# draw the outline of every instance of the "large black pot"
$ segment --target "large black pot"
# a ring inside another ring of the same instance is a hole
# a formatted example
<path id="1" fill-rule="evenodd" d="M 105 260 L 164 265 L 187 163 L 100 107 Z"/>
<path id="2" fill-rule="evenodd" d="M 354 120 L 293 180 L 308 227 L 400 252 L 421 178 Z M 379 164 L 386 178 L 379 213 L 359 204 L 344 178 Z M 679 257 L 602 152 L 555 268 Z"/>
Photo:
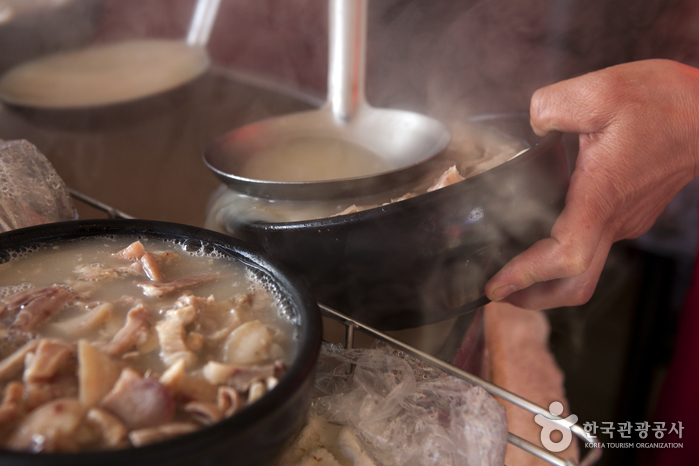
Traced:
<path id="1" fill-rule="evenodd" d="M 347 215 L 306 221 L 282 223 L 243 222 L 227 226 L 238 237 L 261 248 L 292 268 L 307 280 L 318 300 L 367 324 L 383 330 L 409 328 L 440 321 L 470 311 L 488 302 L 483 286 L 506 262 L 538 240 L 548 236 L 555 219 L 562 209 L 569 180 L 569 163 L 561 133 L 552 133 L 541 139 L 533 134 L 526 115 L 512 114 L 481 118 L 477 124 L 487 124 L 515 137 L 526 139 L 533 146 L 524 153 L 494 168 L 445 188 L 400 202 Z"/>
<path id="2" fill-rule="evenodd" d="M 31 454 L 0 450 L 0 464 L 8 466 L 48 465 L 93 466 L 115 465 L 176 466 L 239 464 L 244 465 L 262 465 L 273 461 L 280 453 L 284 445 L 302 425 L 311 400 L 311 387 L 321 339 L 321 320 L 317 305 L 311 294 L 285 270 L 248 246 L 228 236 L 199 228 L 169 223 L 135 220 L 92 220 L 49 224 L 12 231 L 0 234 L 0 261 L 7 261 L 11 251 L 39 244 L 66 241 L 88 236 L 119 235 L 171 238 L 191 242 L 196 249 L 203 245 L 242 262 L 256 273 L 265 277 L 279 292 L 298 322 L 297 350 L 293 360 L 278 385 L 259 400 L 226 420 L 192 433 L 159 443 L 143 447 L 113 451 L 72 454 Z"/>

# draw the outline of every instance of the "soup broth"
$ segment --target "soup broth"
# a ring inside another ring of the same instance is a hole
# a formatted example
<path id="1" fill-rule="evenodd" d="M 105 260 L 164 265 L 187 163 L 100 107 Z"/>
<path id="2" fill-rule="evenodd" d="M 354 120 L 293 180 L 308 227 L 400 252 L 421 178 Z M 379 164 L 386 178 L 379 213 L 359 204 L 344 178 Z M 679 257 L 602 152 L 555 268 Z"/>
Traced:
<path id="1" fill-rule="evenodd" d="M 102 237 L 70 241 L 20 252 L 0 267 L 0 385 L 4 397 L 0 406 L 0 445 L 4 448 L 37 452 L 75 451 L 139 446 L 193 431 L 233 415 L 272 389 L 293 357 L 296 323 L 273 289 L 252 269 L 232 258 L 182 242 L 149 238 Z"/>
<path id="2" fill-rule="evenodd" d="M 272 146 L 254 155 L 241 171 L 240 176 L 252 179 L 291 182 L 318 181 L 365 176 L 390 170 L 391 168 L 381 157 L 365 148 L 339 139 L 323 138 L 303 138 Z"/>
<path id="3" fill-rule="evenodd" d="M 176 88 L 202 74 L 208 68 L 209 60 L 204 48 L 188 46 L 185 42 L 162 40 L 135 40 L 117 43 L 98 45 L 83 49 L 42 57 L 17 66 L 0 78 L 0 97 L 14 104 L 47 108 L 67 108 L 106 105 L 134 100 Z"/>

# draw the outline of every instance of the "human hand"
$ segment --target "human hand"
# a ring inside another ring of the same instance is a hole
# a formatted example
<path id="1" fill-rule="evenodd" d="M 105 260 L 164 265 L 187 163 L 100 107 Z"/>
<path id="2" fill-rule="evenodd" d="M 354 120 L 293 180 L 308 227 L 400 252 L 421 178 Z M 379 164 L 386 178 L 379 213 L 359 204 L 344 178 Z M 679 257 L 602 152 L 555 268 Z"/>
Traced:
<path id="1" fill-rule="evenodd" d="M 552 130 L 579 134 L 580 149 L 563 210 L 553 225 L 550 237 L 539 241 L 505 265 L 485 286 L 486 295 L 493 301 L 504 300 L 523 308 L 538 309 L 584 304 L 591 298 L 613 241 L 638 237 L 648 230 L 672 198 L 699 173 L 697 163 L 699 144 L 699 70 L 669 60 L 648 60 L 619 65 L 549 86 L 535 92 L 531 100 L 530 115 L 533 129 L 540 136 Z"/>

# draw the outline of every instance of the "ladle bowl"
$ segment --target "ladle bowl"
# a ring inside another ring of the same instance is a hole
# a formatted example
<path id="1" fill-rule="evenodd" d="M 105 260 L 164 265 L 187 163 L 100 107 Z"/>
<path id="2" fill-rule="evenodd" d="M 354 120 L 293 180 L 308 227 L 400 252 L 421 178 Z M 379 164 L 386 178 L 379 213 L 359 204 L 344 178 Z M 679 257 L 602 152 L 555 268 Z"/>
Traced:
<path id="1" fill-rule="evenodd" d="M 336 124 L 327 108 L 263 120 L 246 126 L 222 136 L 205 151 L 203 158 L 205 164 L 226 184 L 236 191 L 258 197 L 305 200 L 323 197 L 344 197 L 358 193 L 369 194 L 385 191 L 387 187 L 398 187 L 413 182 L 430 171 L 435 157 L 446 148 L 450 140 L 450 133 L 440 122 L 420 114 L 406 111 L 374 108 L 365 105 L 349 123 L 341 125 Z M 381 157 L 390 170 L 378 174 L 320 181 L 276 181 L 252 179 L 237 175 L 257 155 L 270 148 L 296 141 L 314 138 L 323 138 L 339 140 L 365 148 Z"/>
<path id="2" fill-rule="evenodd" d="M 430 162 L 449 145 L 451 134 L 446 125 L 430 117 L 409 111 L 374 108 L 365 101 L 364 92 L 367 0 L 329 0 L 329 51 L 328 92 L 326 104 L 319 110 L 289 115 L 261 121 L 235 130 L 215 141 L 204 153 L 204 163 L 225 183 L 237 191 L 255 196 L 280 199 L 317 199 L 319 195 L 326 197 L 341 197 L 353 194 L 369 194 L 400 186 L 416 180 L 432 168 Z M 340 173 L 331 179 L 316 179 L 305 181 L 264 179 L 247 177 L 243 173 L 244 167 L 264 150 L 298 141 L 325 139 L 340 141 L 368 151 L 381 160 L 383 168 L 379 171 L 348 177 Z"/>
<path id="3" fill-rule="evenodd" d="M 111 107 L 136 102 L 172 92 L 201 77 L 212 66 L 206 47 L 221 0 L 197 0 L 187 37 L 185 41 L 159 39 L 133 40 L 95 45 L 45 56 L 17 65 L 0 77 L 0 100 L 15 108 L 27 108 L 51 111 L 89 110 L 94 108 Z"/>

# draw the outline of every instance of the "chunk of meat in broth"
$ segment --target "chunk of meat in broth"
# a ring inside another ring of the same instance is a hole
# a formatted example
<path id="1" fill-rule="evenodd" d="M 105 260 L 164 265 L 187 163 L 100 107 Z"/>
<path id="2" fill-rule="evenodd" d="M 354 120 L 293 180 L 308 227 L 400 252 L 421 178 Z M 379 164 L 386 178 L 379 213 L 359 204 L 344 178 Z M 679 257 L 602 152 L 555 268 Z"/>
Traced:
<path id="1" fill-rule="evenodd" d="M 246 403 L 250 404 L 256 401 L 277 385 L 279 376 L 287 369 L 280 360 L 273 364 L 246 366 L 238 366 L 210 361 L 203 368 L 204 375 L 210 382 L 220 384 L 220 386 L 229 388 L 236 392 L 237 397 L 229 398 L 231 393 L 219 391 L 219 405 L 224 404 L 228 398 L 236 408 L 242 403 L 240 394 L 246 394 L 247 398 Z M 220 408 L 225 415 L 226 409 Z"/>
<path id="2" fill-rule="evenodd" d="M 155 427 L 136 430 L 129 433 L 129 438 L 134 446 L 142 446 L 154 443 L 196 431 L 201 427 L 197 424 L 189 422 L 176 422 Z"/>
<path id="3" fill-rule="evenodd" d="M 140 302 L 128 311 L 125 324 L 116 334 L 110 342 L 102 347 L 102 351 L 111 356 L 118 356 L 123 354 L 132 347 L 141 345 L 148 341 L 151 327 L 149 321 L 150 318 L 148 309 Z"/>
<path id="4" fill-rule="evenodd" d="M 47 326 L 51 331 L 65 338 L 72 340 L 91 334 L 106 324 L 113 318 L 115 307 L 113 303 L 91 303 L 82 305 L 83 312 L 73 317 L 60 321 L 48 323 Z"/>
<path id="5" fill-rule="evenodd" d="M 457 166 L 452 166 L 447 170 L 446 170 L 432 186 L 427 189 L 427 192 L 431 192 L 451 185 L 464 180 L 465 178 L 460 175 L 456 167 Z"/>
<path id="6" fill-rule="evenodd" d="M 209 361 L 203 368 L 204 377 L 213 384 L 222 385 L 229 385 L 240 391 L 247 391 L 253 383 L 259 380 L 265 380 L 278 377 L 285 369 L 284 364 L 280 361 L 270 364 L 247 366 L 224 364 L 213 361 Z"/>
<path id="7" fill-rule="evenodd" d="M 216 403 L 196 401 L 192 401 L 183 406 L 184 411 L 190 415 L 193 420 L 202 425 L 211 425 L 223 419 L 223 414 Z"/>
<path id="8" fill-rule="evenodd" d="M 146 251 L 144 245 L 139 241 L 135 241 L 122 250 L 112 254 L 121 259 L 138 262 L 144 272 L 151 281 L 160 281 L 164 278 L 161 269 L 161 262 L 171 263 L 176 258 L 176 254 L 172 252 L 151 253 Z"/>
<path id="9" fill-rule="evenodd" d="M 281 357 L 283 353 L 282 348 L 274 340 L 272 333 L 267 326 L 258 320 L 255 320 L 244 323 L 231 332 L 224 345 L 223 354 L 224 361 L 232 364 L 247 365 L 259 364 L 277 359 Z"/>
<path id="10" fill-rule="evenodd" d="M 178 298 L 175 304 L 176 307 L 182 307 L 193 306 L 196 310 L 198 317 L 195 329 L 195 334 L 201 335 L 205 344 L 211 346 L 218 346 L 231 332 L 235 328 L 240 325 L 243 321 L 239 311 L 227 302 L 217 302 L 213 295 L 206 298 L 196 296 L 189 294 L 184 294 Z M 187 346 L 191 348 L 189 340 Z"/>
<path id="11" fill-rule="evenodd" d="M 39 343 L 39 340 L 30 340 L 11 354 L 0 361 L 0 382 L 10 379 L 23 370 L 24 366 L 24 362 L 27 355 L 35 350 Z"/>
<path id="12" fill-rule="evenodd" d="M 135 241 L 125 248 L 117 252 L 113 253 L 113 256 L 123 259 L 131 261 L 138 261 L 145 254 L 146 250 L 141 241 Z"/>
<path id="13" fill-rule="evenodd" d="M 254 313 L 252 293 L 247 293 L 219 303 L 212 295 L 205 298 L 196 296 L 186 292 L 177 299 L 171 309 L 161 310 L 161 314 L 165 313 L 165 318 L 161 323 L 158 334 L 162 341 L 168 343 L 168 348 L 161 352 L 162 359 L 168 365 L 173 364 L 178 358 L 178 352 L 189 352 L 198 353 L 205 346 L 216 349 L 227 338 L 234 329 L 250 318 L 251 313 Z M 257 308 L 263 304 L 264 298 L 258 298 L 256 302 Z M 184 329 L 179 327 L 180 321 Z M 188 360 L 188 366 L 192 365 Z"/>
<path id="14" fill-rule="evenodd" d="M 81 425 L 85 412 L 85 408 L 79 400 L 71 398 L 62 398 L 45 404 L 32 412 L 23 419 L 8 438 L 6 447 L 15 450 L 37 452 L 65 452 L 78 451 L 80 446 L 76 439 L 76 434 Z"/>
<path id="15" fill-rule="evenodd" d="M 46 382 L 58 374 L 60 370 L 64 368 L 70 363 L 74 363 L 75 347 L 73 345 L 61 340 L 53 339 L 42 339 L 37 346 L 36 350 L 31 357 L 25 357 L 25 366 L 23 376 L 23 380 L 27 383 L 41 383 Z"/>
<path id="16" fill-rule="evenodd" d="M 353 204 L 348 207 L 342 211 L 336 214 L 332 215 L 332 217 L 346 215 L 359 212 L 359 210 L 355 203 Z"/>
<path id="17" fill-rule="evenodd" d="M 237 295 L 229 300 L 219 304 L 211 297 L 207 300 L 205 305 L 199 304 L 198 311 L 200 315 L 201 327 L 207 341 L 216 345 L 228 338 L 231 332 L 244 323 L 253 320 L 258 313 L 263 313 L 272 306 L 272 297 L 260 287 L 257 286 L 245 293 Z"/>
<path id="18" fill-rule="evenodd" d="M 118 365 L 107 356 L 96 348 L 86 340 L 81 340 L 78 344 L 78 372 L 79 394 L 80 400 L 87 406 L 95 406 L 112 388 L 119 377 L 121 371 Z"/>
<path id="19" fill-rule="evenodd" d="M 159 381 L 171 391 L 178 400 L 193 401 L 211 402 L 215 400 L 217 395 L 217 385 L 211 383 L 205 378 L 196 375 L 192 375 L 185 372 L 185 364 L 183 360 L 179 360 L 167 369 L 160 378 Z"/>
<path id="20" fill-rule="evenodd" d="M 145 274 L 143 268 L 138 262 L 127 266 L 114 268 L 97 263 L 94 264 L 82 265 L 76 267 L 73 271 L 76 275 L 78 280 L 93 282 L 99 282 L 107 280 L 111 280 L 131 276 L 144 276 Z"/>
<path id="21" fill-rule="evenodd" d="M 21 384 L 22 390 L 22 410 L 30 411 L 45 402 L 66 396 L 73 396 L 77 391 L 77 384 L 72 371 L 74 367 L 72 363 L 72 348 L 68 343 L 35 339 L 28 342 L 0 362 L 0 381 L 16 378 L 23 374 L 25 384 Z M 37 347 L 42 346 L 41 352 L 37 352 Z M 19 381 L 9 382 L 8 386 Z"/>
<path id="22" fill-rule="evenodd" d="M 77 381 L 75 375 L 67 373 L 56 376 L 47 382 L 39 383 L 26 383 L 24 387 L 24 393 L 23 397 L 25 410 L 31 411 L 47 402 L 61 398 L 73 398 L 77 397 Z"/>
<path id="23" fill-rule="evenodd" d="M 454 184 L 465 179 L 459 172 L 455 165 L 453 165 L 440 175 L 440 176 L 431 186 L 427 188 L 426 192 L 432 192 Z M 354 203 L 342 211 L 331 216 L 332 217 L 341 216 L 358 212 L 377 207 L 379 205 L 366 205 L 358 206 Z M 386 205 L 413 198 L 419 195 L 418 193 L 409 192 L 399 197 L 395 198 L 381 205 Z"/>
<path id="24" fill-rule="evenodd" d="M 15 316 L 14 320 L 9 327 L 10 332 L 29 332 L 42 323 L 52 315 L 59 311 L 73 298 L 73 294 L 66 289 L 58 285 L 37 289 L 33 289 L 17 293 L 0 300 L 0 318 L 8 316 Z"/>
<path id="25" fill-rule="evenodd" d="M 394 203 L 409 199 L 410 199 L 417 196 L 417 194 L 413 193 L 407 193 L 399 197 L 391 199 L 390 203 Z"/>
<path id="26" fill-rule="evenodd" d="M 243 403 L 240 395 L 238 391 L 231 387 L 223 385 L 218 388 L 217 399 L 217 406 L 225 418 L 230 417 L 242 407 Z"/>
<path id="27" fill-rule="evenodd" d="M 156 259 L 152 254 L 147 252 L 140 259 L 141 264 L 146 274 L 150 280 L 155 281 L 160 281 L 163 279 L 163 275 L 160 269 L 160 267 Z"/>
<path id="28" fill-rule="evenodd" d="M 218 275 L 209 274 L 178 278 L 169 282 L 145 282 L 137 283 L 137 286 L 142 287 L 144 295 L 151 297 L 162 297 L 181 290 L 191 288 L 204 283 L 210 282 L 218 278 Z"/>
<path id="29" fill-rule="evenodd" d="M 143 377 L 132 369 L 125 367 L 113 388 L 102 401 L 101 407 L 118 417 L 129 429 L 136 429 L 156 426 L 170 422 L 173 418 L 175 413 L 175 404 L 170 391 L 157 380 L 153 378 Z"/>
<path id="30" fill-rule="evenodd" d="M 267 391 L 267 386 L 265 382 L 259 380 L 252 383 L 249 389 L 247 403 L 251 404 L 255 402 L 261 398 Z"/>
<path id="31" fill-rule="evenodd" d="M 100 441 L 99 442 L 101 447 L 109 449 L 122 448 L 130 445 L 127 438 L 128 430 L 124 424 L 118 419 L 103 409 L 97 408 L 91 408 L 87 413 L 86 417 L 87 423 L 99 432 Z"/>
<path id="32" fill-rule="evenodd" d="M 197 316 L 196 308 L 190 304 L 189 306 L 176 307 L 165 312 L 165 317 L 156 324 L 156 330 L 160 346 L 160 355 L 164 363 L 169 366 L 180 360 L 184 361 L 185 365 L 189 367 L 193 366 L 197 360 L 197 355 L 186 344 L 187 334 L 185 327 L 193 323 Z"/>

